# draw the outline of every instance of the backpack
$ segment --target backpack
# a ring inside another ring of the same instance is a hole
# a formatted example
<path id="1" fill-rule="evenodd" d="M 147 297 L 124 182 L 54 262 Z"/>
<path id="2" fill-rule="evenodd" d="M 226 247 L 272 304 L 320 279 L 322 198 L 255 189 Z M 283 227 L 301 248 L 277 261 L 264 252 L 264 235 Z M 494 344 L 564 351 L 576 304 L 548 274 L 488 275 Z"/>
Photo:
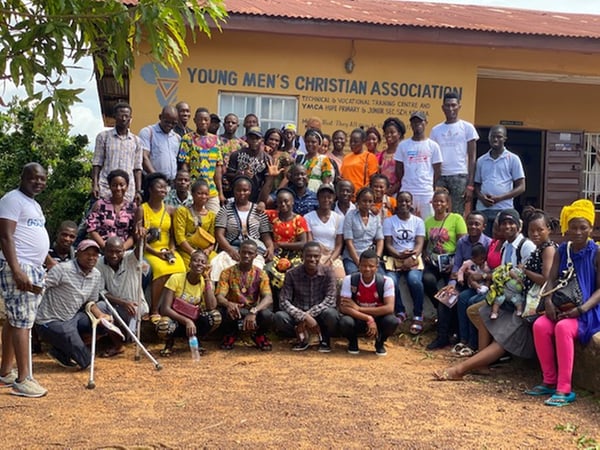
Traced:
<path id="1" fill-rule="evenodd" d="M 385 281 L 384 276 L 376 272 L 375 279 L 376 287 L 378 298 L 378 302 L 383 303 L 384 289 Z M 351 279 L 350 280 L 351 284 L 352 300 L 356 302 L 356 295 L 358 291 L 358 287 L 360 280 L 360 275 L 362 275 L 358 272 L 351 275 Z"/>
<path id="2" fill-rule="evenodd" d="M 522 260 L 522 258 L 521 251 L 523 246 L 526 241 L 529 241 L 529 239 L 525 237 L 523 237 L 523 238 L 519 244 L 516 249 L 517 265 L 521 264 Z M 504 254 L 505 248 L 503 248 L 501 257 L 502 259 L 504 258 Z"/>

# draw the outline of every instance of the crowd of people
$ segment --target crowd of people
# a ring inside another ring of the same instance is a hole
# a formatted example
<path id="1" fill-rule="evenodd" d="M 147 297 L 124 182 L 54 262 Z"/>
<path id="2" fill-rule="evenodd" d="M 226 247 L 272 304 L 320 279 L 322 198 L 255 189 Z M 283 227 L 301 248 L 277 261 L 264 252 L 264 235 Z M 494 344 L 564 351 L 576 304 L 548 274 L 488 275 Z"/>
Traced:
<path id="1" fill-rule="evenodd" d="M 20 186 L 0 199 L 0 282 L 8 319 L 3 329 L 0 383 L 17 395 L 40 397 L 48 392 L 31 376 L 28 333 L 50 346 L 49 356 L 63 367 L 86 368 L 92 360 L 85 338 L 94 317 L 111 321 L 110 305 L 133 331 L 138 319 L 149 321 L 165 344 L 161 356 L 172 354 L 177 337 L 204 337 L 217 332 L 222 333 L 221 350 L 230 351 L 244 332 L 261 352 L 272 350 L 269 331 L 294 339 L 293 351 L 305 351 L 314 340 L 320 353 L 331 353 L 331 336 L 346 337 L 350 354 L 360 353 L 358 335 L 373 338 L 375 355 L 386 356 L 386 341 L 404 321 L 414 336 L 424 331 L 424 302 L 430 300 L 437 311 L 437 337 L 426 346 L 430 350 L 446 349 L 465 360 L 434 375 L 436 380 L 455 380 L 472 370 L 486 367 L 507 352 L 524 357 L 540 356 L 544 383 L 527 392 L 531 395 L 549 395 L 547 405 L 562 406 L 576 399 L 570 384 L 575 337 L 586 343 L 600 327 L 600 285 L 596 245 L 589 239 L 594 221 L 594 205 L 583 199 L 562 210 L 561 227 L 573 245 L 558 247 L 548 239 L 555 222 L 541 210 L 526 209 L 521 218 L 512 201 L 525 191 L 525 176 L 520 159 L 506 148 L 507 129 L 496 125 L 489 132 L 490 150 L 476 159 L 477 132 L 471 123 L 459 119 L 460 99 L 454 92 L 445 94 L 442 105 L 445 121 L 433 127 L 427 138 L 427 114 L 417 110 L 410 115 L 411 138 L 402 120 L 390 116 L 381 126 L 326 134 L 318 117 L 309 119 L 301 136 L 295 123 L 263 131 L 255 114 L 243 118 L 244 136 L 238 137 L 239 118 L 230 112 L 223 119 L 224 133 L 218 134 L 222 119 L 201 107 L 193 115 L 195 130 L 188 127 L 192 109 L 185 102 L 163 108 L 157 123 L 141 129 L 138 137 L 129 130 L 133 109 L 122 102 L 115 106 L 115 127 L 98 134 L 93 160 L 92 185 L 93 204 L 80 227 L 70 221 L 63 222 L 51 247 L 45 230 L 43 213 L 34 198 L 45 186 L 45 169 L 35 162 L 24 166 Z M 582 294 L 581 304 L 559 311 L 546 296 L 544 314 L 531 325 L 523 317 L 523 300 L 534 287 L 556 285 L 567 264 L 574 265 Z M 111 357 L 123 352 L 123 342 L 106 326 L 110 344 L 102 356 Z M 521 295 L 510 296 L 509 284 Z"/>

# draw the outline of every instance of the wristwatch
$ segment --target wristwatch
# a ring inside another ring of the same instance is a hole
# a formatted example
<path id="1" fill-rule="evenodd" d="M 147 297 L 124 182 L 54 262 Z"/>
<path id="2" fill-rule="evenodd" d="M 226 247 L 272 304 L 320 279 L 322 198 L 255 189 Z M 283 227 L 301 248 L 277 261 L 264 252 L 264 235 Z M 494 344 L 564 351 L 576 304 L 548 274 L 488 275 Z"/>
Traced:
<path id="1" fill-rule="evenodd" d="M 254 307 L 250 309 L 249 313 L 253 315 L 256 315 L 257 313 L 257 309 L 258 308 Z"/>

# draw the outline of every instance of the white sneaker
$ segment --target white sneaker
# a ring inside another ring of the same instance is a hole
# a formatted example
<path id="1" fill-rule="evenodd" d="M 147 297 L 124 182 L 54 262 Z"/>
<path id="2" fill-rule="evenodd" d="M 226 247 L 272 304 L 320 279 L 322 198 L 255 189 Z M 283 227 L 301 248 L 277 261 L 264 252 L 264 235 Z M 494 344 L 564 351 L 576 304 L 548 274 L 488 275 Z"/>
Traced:
<path id="1" fill-rule="evenodd" d="M 13 384 L 11 394 L 24 397 L 35 398 L 42 397 L 46 395 L 48 391 L 44 388 L 36 381 L 33 378 L 29 377 L 20 383 L 15 380 Z"/>
<path id="2" fill-rule="evenodd" d="M 12 387 L 18 376 L 17 370 L 13 369 L 5 376 L 0 376 L 0 388 L 5 388 Z"/>

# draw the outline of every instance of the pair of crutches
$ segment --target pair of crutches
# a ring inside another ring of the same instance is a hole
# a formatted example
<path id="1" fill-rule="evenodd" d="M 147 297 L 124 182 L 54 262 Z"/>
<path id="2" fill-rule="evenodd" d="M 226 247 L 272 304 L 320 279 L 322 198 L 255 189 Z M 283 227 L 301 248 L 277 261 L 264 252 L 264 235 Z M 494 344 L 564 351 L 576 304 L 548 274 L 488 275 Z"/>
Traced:
<path id="1" fill-rule="evenodd" d="M 142 350 L 145 355 L 153 364 L 156 370 L 161 370 L 162 366 L 150 353 L 140 341 L 141 327 L 141 308 L 139 303 L 143 297 L 142 274 L 142 261 L 143 246 L 139 244 L 138 264 L 137 268 L 139 276 L 139 301 L 136 310 L 136 331 L 135 335 L 124 321 L 110 302 L 103 293 L 100 293 L 101 299 L 105 302 L 114 318 L 118 321 L 131 337 L 136 344 L 136 350 L 134 359 L 138 362 L 141 358 L 140 353 Z M 100 321 L 91 311 L 92 302 L 86 305 L 86 312 L 90 319 L 92 328 L 91 360 L 89 377 L 87 385 L 87 389 L 94 389 L 96 385 L 94 379 L 94 367 L 96 344 L 96 340 L 97 326 Z"/>

